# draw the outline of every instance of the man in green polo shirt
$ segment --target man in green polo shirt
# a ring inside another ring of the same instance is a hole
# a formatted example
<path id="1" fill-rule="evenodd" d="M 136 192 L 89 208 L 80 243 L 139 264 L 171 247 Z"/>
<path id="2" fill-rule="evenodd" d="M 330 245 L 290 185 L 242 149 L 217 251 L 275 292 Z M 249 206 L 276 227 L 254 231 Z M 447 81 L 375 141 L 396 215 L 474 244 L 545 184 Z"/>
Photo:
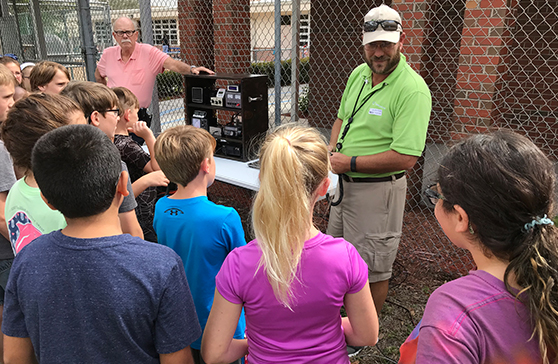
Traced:
<path id="1" fill-rule="evenodd" d="M 332 168 L 334 172 L 341 175 L 340 181 L 343 185 L 342 201 L 331 209 L 327 233 L 331 235 L 345 238 L 355 246 L 368 265 L 370 287 L 377 311 L 381 311 L 388 292 L 388 283 L 401 235 L 406 192 L 405 171 L 413 167 L 424 148 L 431 107 L 431 95 L 426 83 L 406 62 L 406 57 L 400 54 L 405 37 L 398 12 L 385 5 L 381 5 L 371 10 L 364 18 L 363 45 L 365 63 L 355 69 L 350 76 L 339 107 L 338 116 L 332 128 L 330 144 Z M 341 195 L 338 186 L 337 200 Z"/>

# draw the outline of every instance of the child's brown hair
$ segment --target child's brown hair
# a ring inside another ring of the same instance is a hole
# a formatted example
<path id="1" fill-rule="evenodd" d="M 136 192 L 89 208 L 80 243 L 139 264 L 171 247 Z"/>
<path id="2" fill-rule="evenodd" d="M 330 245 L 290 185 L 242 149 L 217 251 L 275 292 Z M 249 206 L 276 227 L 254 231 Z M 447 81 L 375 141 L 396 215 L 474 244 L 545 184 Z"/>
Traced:
<path id="1" fill-rule="evenodd" d="M 41 61 L 36 64 L 32 70 L 29 79 L 32 91 L 39 91 L 39 86 L 44 86 L 51 82 L 58 70 L 62 71 L 66 75 L 69 81 L 71 78 L 69 72 L 64 66 L 58 63 L 50 61 Z"/>
<path id="2" fill-rule="evenodd" d="M 126 110 L 134 108 L 139 108 L 139 101 L 137 97 L 127 88 L 123 87 L 114 87 L 112 89 L 117 96 L 119 101 L 120 114 L 122 115 Z"/>
<path id="3" fill-rule="evenodd" d="M 74 101 L 63 96 L 40 93 L 35 93 L 15 103 L 8 113 L 7 119 L 2 124 L 0 128 L 1 136 L 6 148 L 12 157 L 14 165 L 23 168 L 27 170 L 31 170 L 31 155 L 33 147 L 38 139 L 44 134 L 61 126 L 71 123 L 71 113 L 77 111 L 81 111 L 80 107 Z"/>
<path id="4" fill-rule="evenodd" d="M 104 115 L 107 110 L 110 110 L 119 105 L 119 100 L 115 93 L 108 87 L 99 83 L 87 81 L 71 81 L 62 92 L 62 95 L 67 96 L 77 102 L 81 107 L 88 122 L 91 122 L 90 117 L 93 112 L 97 111 Z"/>

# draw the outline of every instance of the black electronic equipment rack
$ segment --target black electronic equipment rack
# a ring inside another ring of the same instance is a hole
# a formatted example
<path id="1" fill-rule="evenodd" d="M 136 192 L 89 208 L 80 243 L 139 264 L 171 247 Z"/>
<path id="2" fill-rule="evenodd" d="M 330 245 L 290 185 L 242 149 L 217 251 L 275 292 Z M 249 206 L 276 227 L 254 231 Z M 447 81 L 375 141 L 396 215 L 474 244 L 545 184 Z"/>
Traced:
<path id="1" fill-rule="evenodd" d="M 245 161 L 255 158 L 259 141 L 263 140 L 268 129 L 268 105 L 267 76 L 263 75 L 237 74 L 218 74 L 214 75 L 185 75 L 186 98 L 185 102 L 186 110 L 186 124 L 204 128 L 214 136 L 217 142 L 215 156 Z"/>

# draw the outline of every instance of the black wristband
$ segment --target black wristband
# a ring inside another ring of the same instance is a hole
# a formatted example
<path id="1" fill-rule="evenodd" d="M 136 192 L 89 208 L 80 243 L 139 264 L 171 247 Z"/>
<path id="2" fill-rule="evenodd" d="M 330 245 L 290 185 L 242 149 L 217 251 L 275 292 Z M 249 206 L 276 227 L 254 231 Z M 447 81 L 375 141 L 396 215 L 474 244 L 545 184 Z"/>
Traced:
<path id="1" fill-rule="evenodd" d="M 350 168 L 351 172 L 357 172 L 356 167 L 356 160 L 357 156 L 353 156 L 351 159 L 350 164 Z"/>

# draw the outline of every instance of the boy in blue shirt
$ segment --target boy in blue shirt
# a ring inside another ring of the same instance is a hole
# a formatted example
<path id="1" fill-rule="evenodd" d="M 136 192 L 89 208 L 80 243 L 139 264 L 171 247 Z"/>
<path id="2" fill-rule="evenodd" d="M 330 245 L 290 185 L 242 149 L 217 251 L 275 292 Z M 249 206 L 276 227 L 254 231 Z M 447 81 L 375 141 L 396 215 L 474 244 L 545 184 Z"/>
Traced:
<path id="1" fill-rule="evenodd" d="M 152 363 L 175 364 L 193 362 L 189 345 L 200 336 L 201 332 L 180 258 L 170 249 L 123 233 L 117 214 L 124 196 L 128 195 L 127 184 L 127 172 L 122 171 L 119 152 L 103 132 L 89 125 L 62 126 L 42 136 L 34 146 L 32 157 L 33 173 L 46 203 L 63 214 L 67 222 L 66 228 L 36 238 L 33 243 L 25 246 L 15 258 L 6 290 L 2 330 L 4 334 L 4 358 L 6 362 L 77 363 Z"/>
<path id="2" fill-rule="evenodd" d="M 167 130 L 158 137 L 155 146 L 155 157 L 161 169 L 170 181 L 176 183 L 178 188 L 174 195 L 161 198 L 155 206 L 154 227 L 159 243 L 171 247 L 182 259 L 202 330 L 204 329 L 212 306 L 215 289 L 215 277 L 229 252 L 235 248 L 246 244 L 239 214 L 233 208 L 217 205 L 207 199 L 207 189 L 215 180 L 215 161 L 213 157 L 216 141 L 206 130 L 190 126 L 178 126 Z M 204 363 L 200 356 L 201 338 L 191 344 L 192 352 L 196 363 Z M 242 312 L 234 337 L 238 339 L 244 339 L 245 321 Z"/>

